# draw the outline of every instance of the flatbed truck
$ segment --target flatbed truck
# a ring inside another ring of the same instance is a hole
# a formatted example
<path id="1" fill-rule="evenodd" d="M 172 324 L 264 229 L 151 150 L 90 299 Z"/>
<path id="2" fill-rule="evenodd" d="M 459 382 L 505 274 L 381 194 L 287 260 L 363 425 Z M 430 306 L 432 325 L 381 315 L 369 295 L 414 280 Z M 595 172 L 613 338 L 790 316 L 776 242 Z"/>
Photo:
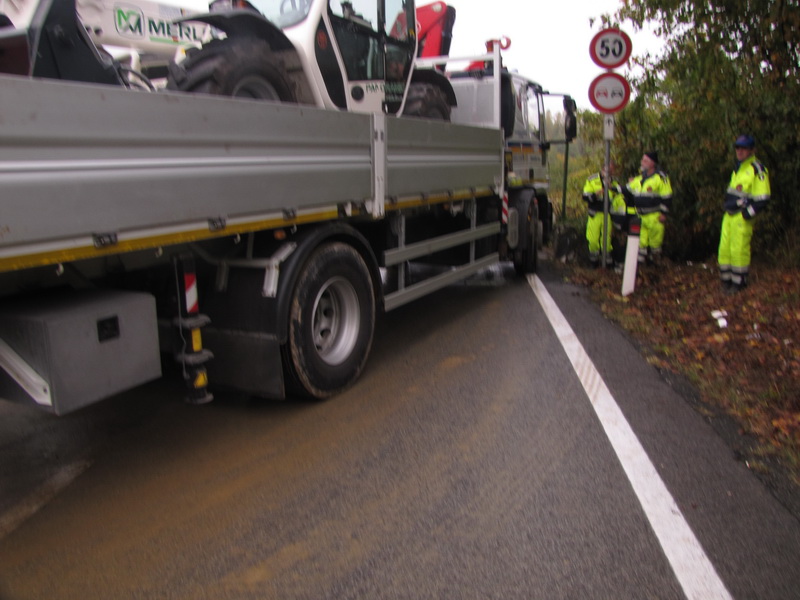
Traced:
<path id="1" fill-rule="evenodd" d="M 378 316 L 502 261 L 512 261 L 520 274 L 533 271 L 550 204 L 540 185 L 546 178 L 545 146 L 523 110 L 509 120 L 506 93 L 516 94 L 520 107 L 543 90 L 518 77 L 515 91 L 508 73 L 499 68 L 453 80 L 459 103 L 449 122 L 178 92 L 151 93 L 111 86 L 0 74 L 0 398 L 31 403 L 60 416 L 162 376 L 162 356 L 175 358 L 188 385 L 187 401 L 201 404 L 213 398 L 208 384 L 265 397 L 331 397 L 355 383 L 367 363 Z M 499 49 L 478 59 L 500 66 Z"/>

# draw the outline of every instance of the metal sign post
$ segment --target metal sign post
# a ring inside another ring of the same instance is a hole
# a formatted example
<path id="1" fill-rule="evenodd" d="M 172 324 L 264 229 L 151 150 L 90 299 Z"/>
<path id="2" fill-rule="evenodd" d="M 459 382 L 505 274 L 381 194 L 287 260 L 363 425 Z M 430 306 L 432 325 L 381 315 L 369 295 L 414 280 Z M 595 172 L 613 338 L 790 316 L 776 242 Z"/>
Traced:
<path id="1" fill-rule="evenodd" d="M 614 134 L 614 128 L 615 120 L 613 115 L 604 115 L 604 133 L 605 155 L 604 163 L 603 194 L 604 212 L 602 238 L 602 265 L 608 265 L 608 251 L 609 229 L 608 225 L 610 209 L 609 205 L 610 201 L 609 191 L 612 179 L 611 175 L 610 160 L 610 144 Z"/>

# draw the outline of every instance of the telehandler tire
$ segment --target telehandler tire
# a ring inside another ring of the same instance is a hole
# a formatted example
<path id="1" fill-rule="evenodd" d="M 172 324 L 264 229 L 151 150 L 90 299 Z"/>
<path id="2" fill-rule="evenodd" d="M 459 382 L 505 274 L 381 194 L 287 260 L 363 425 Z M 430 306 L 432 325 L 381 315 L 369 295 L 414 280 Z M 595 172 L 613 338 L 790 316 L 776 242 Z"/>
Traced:
<path id="1" fill-rule="evenodd" d="M 168 78 L 167 89 L 187 92 L 249 98 L 267 101 L 292 103 L 297 102 L 296 94 L 285 75 L 286 69 L 280 54 L 272 51 L 266 41 L 256 38 L 237 38 L 211 41 L 199 49 L 190 50 L 184 62 L 170 64 Z"/>
<path id="2" fill-rule="evenodd" d="M 302 270 L 294 289 L 289 312 L 288 339 L 282 350 L 288 391 L 307 397 L 322 399 L 338 394 L 356 381 L 364 367 L 371 348 L 376 318 L 376 306 L 372 279 L 364 259 L 352 246 L 340 242 L 324 243 L 312 253 Z"/>
<path id="3" fill-rule="evenodd" d="M 403 112 L 403 116 L 406 116 L 448 121 L 450 120 L 451 108 L 448 103 L 446 94 L 441 88 L 433 84 L 420 82 L 416 83 L 413 82 L 409 84 L 409 88 L 405 106 Z"/>

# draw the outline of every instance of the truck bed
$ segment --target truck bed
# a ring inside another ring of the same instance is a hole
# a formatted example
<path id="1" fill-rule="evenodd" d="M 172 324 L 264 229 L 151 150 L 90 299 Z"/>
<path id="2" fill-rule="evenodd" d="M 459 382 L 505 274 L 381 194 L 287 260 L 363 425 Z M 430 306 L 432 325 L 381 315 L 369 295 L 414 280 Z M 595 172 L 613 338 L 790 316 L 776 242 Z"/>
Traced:
<path id="1" fill-rule="evenodd" d="M 148 93 L 103 86 L 0 76 L 0 272 L 264 229 L 338 218 L 343 214 L 368 214 L 377 219 L 401 198 L 491 189 L 501 181 L 503 160 L 501 131 L 438 122 L 348 113 L 238 99 L 162 92 Z"/>

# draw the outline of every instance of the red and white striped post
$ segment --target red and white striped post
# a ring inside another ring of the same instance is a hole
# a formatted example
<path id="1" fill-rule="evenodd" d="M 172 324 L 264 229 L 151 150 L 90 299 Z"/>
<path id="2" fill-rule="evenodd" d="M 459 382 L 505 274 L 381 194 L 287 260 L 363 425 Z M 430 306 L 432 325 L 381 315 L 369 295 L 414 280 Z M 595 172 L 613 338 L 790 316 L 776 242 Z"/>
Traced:
<path id="1" fill-rule="evenodd" d="M 213 357 L 212 353 L 202 347 L 201 328 L 209 323 L 210 319 L 199 312 L 199 298 L 194 257 L 188 254 L 177 257 L 176 262 L 179 304 L 179 315 L 176 321 L 182 346 L 176 355 L 176 359 L 182 364 L 184 378 L 190 390 L 185 401 L 192 404 L 202 404 L 212 401 L 213 395 L 208 392 L 208 377 L 204 364 Z"/>

